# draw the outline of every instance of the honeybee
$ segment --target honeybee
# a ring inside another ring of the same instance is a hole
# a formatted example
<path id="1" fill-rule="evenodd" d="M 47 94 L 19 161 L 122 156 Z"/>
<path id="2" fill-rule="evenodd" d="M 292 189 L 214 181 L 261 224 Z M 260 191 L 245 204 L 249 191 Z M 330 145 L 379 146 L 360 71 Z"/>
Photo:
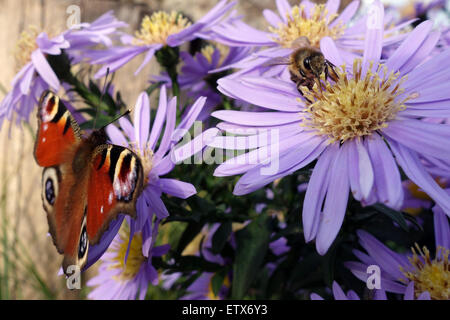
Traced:
<path id="1" fill-rule="evenodd" d="M 288 65 L 288 69 L 290 74 L 290 79 L 295 83 L 300 94 L 303 96 L 303 93 L 300 87 L 305 86 L 311 91 L 315 83 L 317 84 L 319 89 L 322 90 L 322 85 L 320 81 L 321 74 L 325 73 L 325 79 L 331 78 L 335 83 L 339 77 L 335 70 L 335 65 L 326 59 L 320 50 L 312 46 L 311 45 L 309 39 L 303 36 L 295 40 L 292 44 L 293 52 L 289 58 L 276 58 L 269 62 L 266 66 L 275 65 Z"/>

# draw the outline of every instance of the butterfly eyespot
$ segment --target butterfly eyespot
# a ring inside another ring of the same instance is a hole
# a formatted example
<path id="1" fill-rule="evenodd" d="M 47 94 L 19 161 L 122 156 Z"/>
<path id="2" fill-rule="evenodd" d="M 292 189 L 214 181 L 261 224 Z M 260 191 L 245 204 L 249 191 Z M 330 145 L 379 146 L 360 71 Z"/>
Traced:
<path id="1" fill-rule="evenodd" d="M 133 199 L 133 195 L 136 188 L 136 183 L 138 179 L 138 173 L 136 160 L 128 150 L 123 150 L 120 154 L 117 161 L 116 167 L 114 168 L 113 183 L 113 187 L 114 193 L 116 197 L 119 201 L 129 202 Z"/>
<path id="2" fill-rule="evenodd" d="M 45 207 L 49 208 L 53 206 L 56 200 L 58 194 L 59 178 L 59 174 L 56 168 L 49 167 L 51 168 L 47 168 L 43 171 L 42 182 L 42 196 L 43 202 Z"/>
<path id="3" fill-rule="evenodd" d="M 78 249 L 78 259 L 82 259 L 85 255 L 87 251 L 88 241 L 86 227 L 85 223 L 84 223 L 80 236 L 79 244 Z"/>
<path id="4" fill-rule="evenodd" d="M 54 95 L 54 94 L 49 92 L 44 96 L 42 104 L 43 106 L 41 110 L 41 117 L 44 122 L 48 122 L 52 121 L 55 117 L 57 113 L 58 109 L 59 98 Z"/>
<path id="5" fill-rule="evenodd" d="M 48 202 L 53 205 L 55 201 L 55 193 L 53 180 L 49 177 L 45 182 L 45 196 Z"/>

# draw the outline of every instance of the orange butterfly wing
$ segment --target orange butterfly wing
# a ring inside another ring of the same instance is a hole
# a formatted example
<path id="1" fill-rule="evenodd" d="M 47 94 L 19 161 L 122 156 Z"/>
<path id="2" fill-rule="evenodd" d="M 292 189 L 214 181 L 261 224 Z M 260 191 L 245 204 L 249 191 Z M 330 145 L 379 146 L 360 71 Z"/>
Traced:
<path id="1" fill-rule="evenodd" d="M 108 227 L 110 222 L 116 218 L 119 213 L 128 214 L 135 218 L 135 204 L 143 188 L 143 170 L 139 159 L 130 149 L 115 145 L 104 145 L 97 148 L 93 158 L 88 185 L 87 227 L 88 238 L 91 244 L 97 243 L 103 233 Z"/>
<path id="2" fill-rule="evenodd" d="M 49 167 L 61 164 L 67 160 L 66 154 L 81 142 L 81 137 L 79 132 L 79 128 L 69 112 L 57 96 L 47 90 L 41 97 L 38 109 L 38 131 L 34 149 L 35 158 L 38 164 L 43 167 Z"/>

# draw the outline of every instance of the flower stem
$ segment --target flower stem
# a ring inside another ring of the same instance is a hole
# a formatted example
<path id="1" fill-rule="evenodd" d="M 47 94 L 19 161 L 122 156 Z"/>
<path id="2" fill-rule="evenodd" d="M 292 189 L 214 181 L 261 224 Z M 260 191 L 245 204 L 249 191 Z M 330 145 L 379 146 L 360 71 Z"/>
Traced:
<path id="1" fill-rule="evenodd" d="M 84 101 L 84 102 L 94 110 L 96 115 L 102 110 L 108 116 L 115 116 L 122 106 L 111 98 L 107 92 L 103 92 L 93 81 L 89 81 L 89 84 L 87 85 L 75 75 L 71 72 L 71 61 L 64 51 L 61 55 L 48 55 L 47 60 L 59 79 L 73 87 L 69 90 L 76 92 Z M 107 91 L 106 88 L 103 89 Z"/>
<path id="2" fill-rule="evenodd" d="M 177 66 L 179 62 L 179 47 L 174 47 L 165 46 L 157 51 L 155 55 L 160 66 L 166 70 L 171 80 L 172 86 L 172 91 L 173 95 L 179 97 L 180 90 L 178 82 Z"/>

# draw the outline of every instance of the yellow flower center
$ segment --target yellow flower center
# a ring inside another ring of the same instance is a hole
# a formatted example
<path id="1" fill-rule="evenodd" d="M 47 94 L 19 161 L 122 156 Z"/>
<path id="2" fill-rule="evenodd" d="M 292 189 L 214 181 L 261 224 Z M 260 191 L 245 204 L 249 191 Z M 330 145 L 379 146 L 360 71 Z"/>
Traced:
<path id="1" fill-rule="evenodd" d="M 332 39 L 336 39 L 343 35 L 346 27 L 341 23 L 337 23 L 334 27 L 329 27 L 329 24 L 338 17 L 338 14 L 334 14 L 327 16 L 328 12 L 323 4 L 319 5 L 315 5 L 309 18 L 307 16 L 303 5 L 293 7 L 291 14 L 287 14 L 287 24 L 280 24 L 278 28 L 269 27 L 270 32 L 274 33 L 278 36 L 272 40 L 275 41 L 285 48 L 291 48 L 292 42 L 298 38 L 304 36 L 308 38 L 312 46 L 319 48 L 320 44 L 320 40 L 324 37 L 331 37 Z"/>
<path id="2" fill-rule="evenodd" d="M 420 187 L 415 184 L 411 181 L 410 180 L 407 184 L 407 188 L 413 197 L 418 199 L 431 201 L 432 199 L 429 197 L 430 196 L 420 189 Z M 438 177 L 434 179 L 442 188 L 446 188 L 446 180 Z"/>
<path id="3" fill-rule="evenodd" d="M 34 26 L 30 26 L 29 29 L 22 32 L 16 44 L 14 52 L 16 68 L 19 70 L 31 60 L 31 56 L 32 52 L 38 48 L 36 41 L 36 39 L 39 34 L 38 28 Z"/>
<path id="4" fill-rule="evenodd" d="M 193 255 L 197 254 L 200 250 L 200 245 L 201 247 L 202 242 L 208 234 L 208 232 L 203 230 L 201 232 L 197 234 L 194 238 L 185 248 L 181 254 L 183 256 L 189 255 Z"/>
<path id="5" fill-rule="evenodd" d="M 412 248 L 413 255 L 409 259 L 409 261 L 413 267 L 411 271 L 407 271 L 403 268 L 400 268 L 401 270 L 409 281 L 414 281 L 416 298 L 423 292 L 428 291 L 433 300 L 450 300 L 450 271 L 449 256 L 450 252 L 447 248 L 437 247 L 435 259 L 431 260 L 429 250 L 425 247 L 421 250 L 417 244 L 416 245 L 419 254 Z M 404 282 L 408 282 L 403 279 L 400 279 Z"/>
<path id="6" fill-rule="evenodd" d="M 404 103 L 416 95 L 411 95 L 398 103 L 395 98 L 404 92 L 401 86 L 406 77 L 399 79 L 399 73 L 388 72 L 387 67 L 380 64 L 375 73 L 371 71 L 374 63 L 370 63 L 370 67 L 363 78 L 361 77 L 362 71 L 362 63 L 360 59 L 356 59 L 353 65 L 353 75 L 349 77 L 345 69 L 345 65 L 335 70 L 339 77 L 337 82 L 332 84 L 322 77 L 322 89 L 315 84 L 311 91 L 306 87 L 301 87 L 305 97 L 311 102 L 307 104 L 306 111 L 303 115 L 304 119 L 302 125 L 314 129 L 317 134 L 327 136 L 331 143 L 338 141 L 344 142 L 350 139 L 371 135 L 374 131 L 387 127 L 387 122 L 394 119 L 397 113 L 406 108 Z M 383 68 L 384 74 L 383 79 L 378 74 Z"/>
<path id="7" fill-rule="evenodd" d="M 226 57 L 228 56 L 230 48 L 229 47 L 219 43 L 213 43 L 215 44 L 210 44 L 201 49 L 201 54 L 207 59 L 209 63 L 212 63 L 212 58 L 215 51 L 216 50 L 218 50 L 220 54 L 220 58 L 217 67 L 221 66 Z"/>
<path id="8" fill-rule="evenodd" d="M 179 13 L 173 11 L 169 14 L 162 11 L 157 11 L 150 16 L 145 16 L 141 23 L 141 27 L 139 31 L 137 31 L 135 35 L 134 44 L 138 45 L 159 44 L 166 44 L 167 37 L 171 35 L 179 32 L 191 25 L 189 21 Z"/>
<path id="9" fill-rule="evenodd" d="M 116 263 L 112 265 L 112 268 L 118 268 L 122 271 L 119 276 L 119 280 L 129 280 L 134 278 L 138 273 L 142 265 L 147 258 L 142 254 L 142 237 L 141 233 L 135 233 L 131 241 L 127 259 L 125 264 L 125 258 L 128 247 L 129 242 L 130 232 L 128 225 L 124 223 L 121 228 L 119 232 L 121 243 L 116 247 L 111 250 L 117 251 L 117 255 L 112 260 Z"/>

